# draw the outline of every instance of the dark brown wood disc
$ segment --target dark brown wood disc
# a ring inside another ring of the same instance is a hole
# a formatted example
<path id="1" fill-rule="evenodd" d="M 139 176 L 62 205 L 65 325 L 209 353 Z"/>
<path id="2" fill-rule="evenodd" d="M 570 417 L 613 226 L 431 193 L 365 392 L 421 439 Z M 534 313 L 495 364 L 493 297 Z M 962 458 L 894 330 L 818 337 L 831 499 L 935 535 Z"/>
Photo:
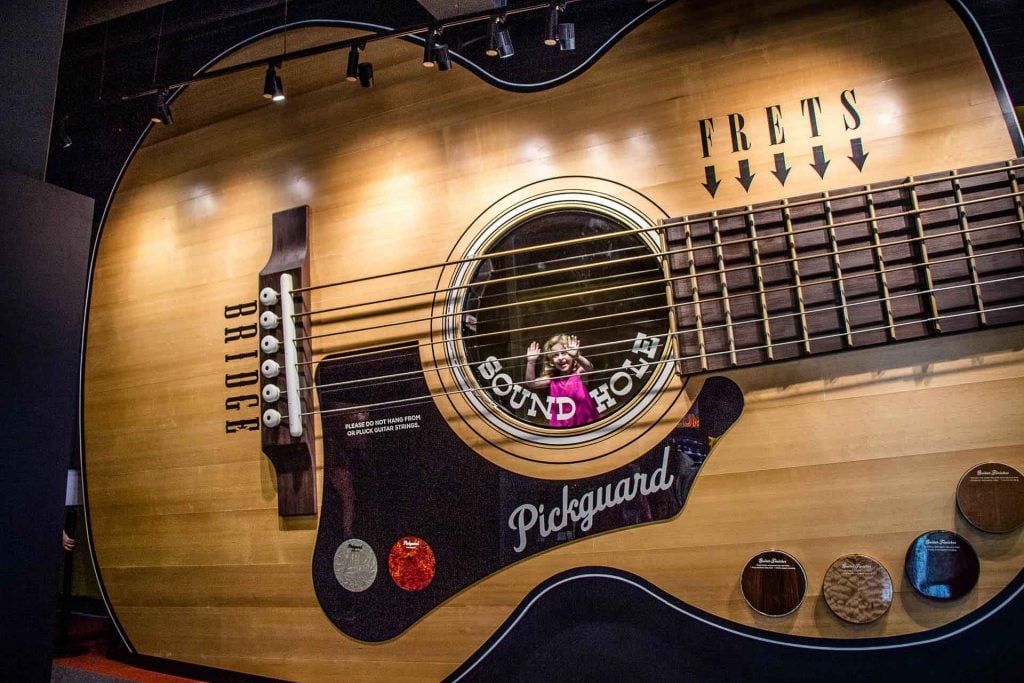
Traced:
<path id="1" fill-rule="evenodd" d="M 823 595 L 827 605 L 835 615 L 846 621 L 857 624 L 865 624 L 875 621 L 887 612 L 893 600 L 893 584 L 890 574 L 880 562 L 868 556 L 857 554 L 849 554 L 838 558 L 826 571 L 823 581 Z"/>
<path id="2" fill-rule="evenodd" d="M 924 596 L 938 600 L 952 600 L 962 597 L 972 590 L 976 584 L 980 573 L 980 564 L 977 554 L 967 540 L 951 531 L 936 530 L 927 532 L 915 539 L 908 549 L 905 561 L 906 576 L 915 589 Z"/>
<path id="3" fill-rule="evenodd" d="M 979 530 L 992 533 L 1008 533 L 1024 524 L 1024 479 L 1019 471 L 1012 467 L 1001 463 L 983 463 L 972 468 L 963 475 L 957 487 L 956 499 L 958 508 L 966 520 Z"/>
<path id="4" fill-rule="evenodd" d="M 801 603 L 805 595 L 807 580 L 803 567 L 794 557 L 782 551 L 768 550 L 755 555 L 747 563 L 741 575 L 741 588 L 744 598 L 753 610 L 766 616 L 779 617 L 785 616 L 795 611 Z"/>

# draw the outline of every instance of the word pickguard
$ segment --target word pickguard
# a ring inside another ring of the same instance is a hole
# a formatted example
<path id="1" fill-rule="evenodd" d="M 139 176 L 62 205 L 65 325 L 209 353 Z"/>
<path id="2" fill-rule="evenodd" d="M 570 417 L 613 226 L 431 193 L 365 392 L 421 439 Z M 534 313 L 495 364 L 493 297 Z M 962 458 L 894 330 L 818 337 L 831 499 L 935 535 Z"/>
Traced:
<path id="1" fill-rule="evenodd" d="M 517 561 L 574 540 L 635 525 L 670 519 L 680 513 L 697 474 L 717 439 L 738 419 L 743 406 L 742 392 L 731 380 L 709 377 L 684 419 L 662 442 L 631 463 L 598 476 L 571 480 L 543 480 L 511 473 L 482 458 L 453 433 L 431 400 L 413 400 L 428 394 L 414 345 L 374 356 L 371 362 L 334 356 L 323 360 L 316 373 L 323 428 L 324 482 L 321 517 L 313 561 L 314 588 L 321 605 L 334 624 L 352 638 L 375 642 L 393 638 L 441 603 L 473 583 Z M 357 383 L 358 390 L 342 384 L 386 373 L 405 376 L 393 382 Z M 345 411 L 339 409 L 385 402 L 393 403 L 372 409 Z"/>

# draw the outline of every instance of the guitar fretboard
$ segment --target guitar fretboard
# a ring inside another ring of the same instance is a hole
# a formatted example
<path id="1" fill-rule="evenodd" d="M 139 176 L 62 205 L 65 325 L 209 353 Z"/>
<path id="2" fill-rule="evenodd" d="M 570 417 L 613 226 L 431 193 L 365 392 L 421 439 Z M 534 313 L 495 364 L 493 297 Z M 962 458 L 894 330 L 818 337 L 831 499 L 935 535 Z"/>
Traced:
<path id="1" fill-rule="evenodd" d="M 690 373 L 770 362 L 847 349 L 1024 321 L 1024 211 L 1020 192 L 1024 160 L 1019 160 L 828 192 L 666 221 L 666 236 L 683 372 Z"/>

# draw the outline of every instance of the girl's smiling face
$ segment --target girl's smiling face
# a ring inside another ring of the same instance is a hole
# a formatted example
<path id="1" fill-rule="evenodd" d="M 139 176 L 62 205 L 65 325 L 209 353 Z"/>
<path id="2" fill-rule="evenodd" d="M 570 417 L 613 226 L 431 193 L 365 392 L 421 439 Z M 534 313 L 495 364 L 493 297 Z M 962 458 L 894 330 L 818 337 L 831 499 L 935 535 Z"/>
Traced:
<path id="1" fill-rule="evenodd" d="M 573 363 L 573 359 L 562 343 L 556 343 L 551 348 L 550 354 L 552 366 L 561 373 L 566 373 L 571 370 Z"/>

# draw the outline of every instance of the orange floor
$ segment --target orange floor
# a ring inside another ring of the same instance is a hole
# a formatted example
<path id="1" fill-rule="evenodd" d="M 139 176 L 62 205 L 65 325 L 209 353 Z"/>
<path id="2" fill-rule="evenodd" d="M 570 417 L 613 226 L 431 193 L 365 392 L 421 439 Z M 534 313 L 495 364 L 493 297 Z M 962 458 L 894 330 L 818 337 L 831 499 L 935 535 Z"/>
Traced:
<path id="1" fill-rule="evenodd" d="M 110 632 L 109 620 L 81 615 L 72 615 L 68 630 L 69 650 L 75 651 L 62 656 L 58 655 L 53 658 L 53 665 L 109 676 L 115 678 L 146 683 L 188 683 L 199 679 L 185 678 L 164 674 L 127 664 L 108 657 Z"/>

